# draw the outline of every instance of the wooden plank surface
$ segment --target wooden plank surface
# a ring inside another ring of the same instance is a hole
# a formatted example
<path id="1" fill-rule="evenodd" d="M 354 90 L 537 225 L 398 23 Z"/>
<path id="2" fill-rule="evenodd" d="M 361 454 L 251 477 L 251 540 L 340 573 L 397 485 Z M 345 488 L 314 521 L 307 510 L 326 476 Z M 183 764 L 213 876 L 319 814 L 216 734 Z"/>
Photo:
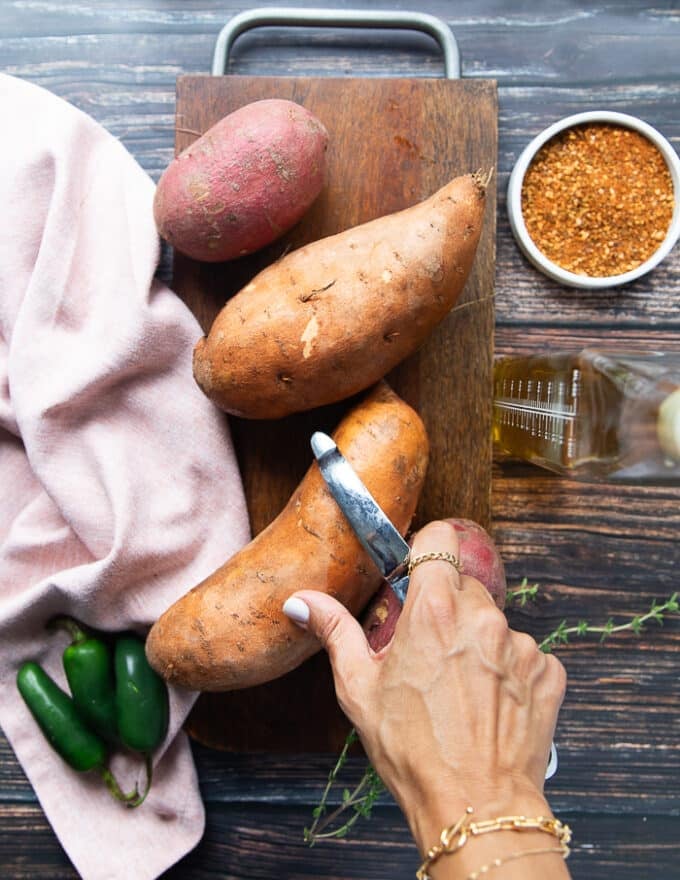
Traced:
<path id="1" fill-rule="evenodd" d="M 176 255 L 173 285 L 207 330 L 226 300 L 287 251 L 420 202 L 456 176 L 480 169 L 494 173 L 497 160 L 497 107 L 495 83 L 487 81 L 452 81 L 447 79 L 263 77 L 181 77 L 177 83 L 176 150 L 180 152 L 224 116 L 253 101 L 276 97 L 295 101 L 314 113 L 329 130 L 327 183 L 317 201 L 294 229 L 265 250 L 230 263 L 204 264 Z M 428 470 L 413 526 L 455 514 L 489 525 L 491 466 L 491 376 L 494 320 L 495 178 L 488 187 L 483 228 L 473 267 L 458 303 L 419 350 L 386 377 L 396 392 L 418 411 L 426 426 L 431 449 Z M 349 726 L 336 704 L 328 660 L 322 653 L 281 679 L 241 692 L 202 695 L 191 716 L 188 729 L 201 743 L 232 750 L 334 751 L 341 748 Z M 259 533 L 284 507 L 312 460 L 309 439 L 315 430 L 331 431 L 353 402 L 344 402 L 275 421 L 230 420 L 244 485 L 253 534 Z M 311 701 L 315 713 L 305 712 Z"/>
<path id="2" fill-rule="evenodd" d="M 570 292 L 546 280 L 527 264 L 514 244 L 505 212 L 505 190 L 512 165 L 526 143 L 545 126 L 569 112 L 607 107 L 637 114 L 659 129 L 680 149 L 680 12 L 674 0 L 581 3 L 576 0 L 428 0 L 415 6 L 449 22 L 460 44 L 464 77 L 498 79 L 500 104 L 496 300 L 496 346 L 503 353 L 602 341 L 678 349 L 680 262 L 678 248 L 651 274 L 620 291 Z M 644 880 L 678 876 L 677 832 L 680 813 L 680 687 L 677 674 L 679 624 L 672 621 L 638 639 L 623 636 L 600 648 L 594 643 L 574 643 L 559 652 L 569 671 L 569 687 L 559 726 L 560 772 L 547 786 L 550 802 L 575 828 L 574 878 Z M 176 76 L 207 71 L 216 34 L 227 19 L 245 7 L 236 0 L 188 0 L 178 3 L 138 0 L 84 0 L 76 4 L 6 0 L 0 6 L 0 68 L 50 89 L 88 112 L 115 134 L 155 179 L 172 157 Z M 496 465 L 493 477 L 492 516 L 511 585 L 525 577 L 541 583 L 542 600 L 511 618 L 513 624 L 542 636 L 561 619 L 625 619 L 678 587 L 678 489 L 620 489 L 572 482 L 524 466 Z M 195 748 L 209 822 L 203 843 L 170 874 L 188 880 L 215 878 L 290 878 L 303 862 L 310 877 L 412 877 L 414 861 L 407 834 L 396 810 L 386 804 L 347 841 L 307 850 L 299 840 L 333 757 L 242 756 Z M 428 37 L 401 34 L 265 30 L 242 36 L 235 46 L 230 71 L 245 75 L 440 76 L 441 55 Z M 6 742 L 0 743 L 0 866 L 8 879 L 75 877 Z M 353 0 L 357 8 L 392 8 L 389 0 Z M 166 252 L 160 272 L 169 278 L 170 263 Z M 358 765 L 351 767 L 349 781 L 361 773 Z M 274 846 L 262 846 L 270 829 Z"/>
<path id="3" fill-rule="evenodd" d="M 308 811 L 295 805 L 239 804 L 217 803 L 209 810 L 203 842 L 193 853 L 162 875 L 164 880 L 229 880 L 275 878 L 290 880 L 384 880 L 412 880 L 420 860 L 400 811 L 395 807 L 376 807 L 371 822 L 358 827 L 349 839 L 309 850 L 300 844 L 300 830 L 308 819 Z M 652 880 L 676 878 L 680 851 L 677 817 L 649 816 L 647 821 L 632 821 L 625 816 L 626 835 L 622 835 L 623 822 L 612 815 L 593 814 L 566 817 L 576 836 L 569 865 L 576 880 L 609 880 L 613 877 Z M 39 807 L 33 803 L 8 809 L 0 804 L 0 834 L 6 859 L 4 866 L 14 880 L 75 880 L 78 876 L 65 859 Z"/>

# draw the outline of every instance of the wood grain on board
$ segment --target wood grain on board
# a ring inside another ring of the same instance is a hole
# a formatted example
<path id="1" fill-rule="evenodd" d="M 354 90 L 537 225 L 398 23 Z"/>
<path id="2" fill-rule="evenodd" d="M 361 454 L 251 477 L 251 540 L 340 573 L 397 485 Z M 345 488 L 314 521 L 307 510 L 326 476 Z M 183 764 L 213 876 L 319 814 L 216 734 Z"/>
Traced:
<path id="1" fill-rule="evenodd" d="M 177 88 L 176 147 L 178 153 L 221 118 L 253 100 L 275 97 L 297 101 L 316 115 L 329 129 L 327 185 L 309 212 L 291 232 L 262 252 L 228 263 L 204 264 L 176 255 L 174 285 L 206 330 L 225 301 L 262 269 L 290 249 L 410 206 L 428 197 L 454 177 L 480 169 L 495 174 L 497 134 L 496 86 L 490 81 L 453 81 L 444 79 L 257 77 L 180 77 Z M 456 308 L 440 324 L 419 351 L 402 363 L 387 377 L 391 385 L 423 418 L 430 441 L 430 464 L 413 526 L 447 516 L 464 516 L 488 525 L 491 470 L 490 391 L 494 322 L 495 178 L 488 188 L 483 230 L 471 274 Z M 244 692 L 201 696 L 188 727 L 194 737 L 216 748 L 300 751 L 338 749 L 348 726 L 336 705 L 327 658 L 320 654 L 284 678 Z M 282 509 L 313 459 L 308 442 L 314 430 L 331 431 L 352 403 L 348 401 L 275 421 L 230 420 L 245 490 L 253 533 L 258 534 Z M 315 706 L 311 717 L 304 711 L 307 704 Z"/>

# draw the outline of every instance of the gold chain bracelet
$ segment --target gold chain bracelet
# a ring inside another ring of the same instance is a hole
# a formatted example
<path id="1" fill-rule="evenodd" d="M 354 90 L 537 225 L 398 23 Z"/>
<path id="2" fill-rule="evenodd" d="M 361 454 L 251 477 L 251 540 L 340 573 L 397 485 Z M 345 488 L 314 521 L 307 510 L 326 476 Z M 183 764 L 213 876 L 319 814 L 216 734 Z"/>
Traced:
<path id="1" fill-rule="evenodd" d="M 442 830 L 438 844 L 431 847 L 416 874 L 417 880 L 433 880 L 428 873 L 429 868 L 443 855 L 449 855 L 459 851 L 470 837 L 498 831 L 539 831 L 550 834 L 558 839 L 560 846 L 554 850 L 561 853 L 566 860 L 570 852 L 569 845 L 572 836 L 570 827 L 554 817 L 546 817 L 528 818 L 524 816 L 503 816 L 479 822 L 472 822 L 469 817 L 473 812 L 473 808 L 469 806 L 462 817 L 453 825 Z M 472 878 L 488 871 L 497 866 L 494 862 L 475 873 Z M 520 854 L 515 854 L 512 858 L 517 858 Z"/>
<path id="2" fill-rule="evenodd" d="M 476 880 L 489 872 L 510 862 L 526 856 L 548 854 L 564 854 L 561 846 L 559 847 L 548 847 L 529 850 L 520 850 L 502 858 L 497 858 L 468 875 L 464 880 Z"/>

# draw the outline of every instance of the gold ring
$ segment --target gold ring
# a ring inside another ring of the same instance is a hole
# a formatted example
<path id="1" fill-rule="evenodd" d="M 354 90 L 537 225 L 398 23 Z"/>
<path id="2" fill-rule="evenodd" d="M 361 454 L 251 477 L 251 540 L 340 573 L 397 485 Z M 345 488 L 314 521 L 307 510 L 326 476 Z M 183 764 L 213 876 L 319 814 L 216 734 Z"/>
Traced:
<path id="1" fill-rule="evenodd" d="M 443 551 L 432 551 L 410 558 L 408 566 L 408 574 L 410 576 L 414 568 L 421 563 L 429 561 L 444 561 L 452 565 L 457 571 L 461 572 L 461 567 L 460 563 L 452 553 Z"/>

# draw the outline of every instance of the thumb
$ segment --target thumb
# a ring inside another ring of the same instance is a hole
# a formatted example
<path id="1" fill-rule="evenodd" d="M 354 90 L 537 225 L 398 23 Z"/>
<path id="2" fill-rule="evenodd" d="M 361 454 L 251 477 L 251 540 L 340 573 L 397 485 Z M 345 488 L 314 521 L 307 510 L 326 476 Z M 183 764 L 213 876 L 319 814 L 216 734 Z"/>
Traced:
<path id="1" fill-rule="evenodd" d="M 342 604 L 332 597 L 319 591 L 311 590 L 305 590 L 294 593 L 284 604 L 282 610 L 291 620 L 314 635 L 327 651 L 336 679 L 347 680 L 363 666 L 364 673 L 373 654 L 360 624 Z"/>

